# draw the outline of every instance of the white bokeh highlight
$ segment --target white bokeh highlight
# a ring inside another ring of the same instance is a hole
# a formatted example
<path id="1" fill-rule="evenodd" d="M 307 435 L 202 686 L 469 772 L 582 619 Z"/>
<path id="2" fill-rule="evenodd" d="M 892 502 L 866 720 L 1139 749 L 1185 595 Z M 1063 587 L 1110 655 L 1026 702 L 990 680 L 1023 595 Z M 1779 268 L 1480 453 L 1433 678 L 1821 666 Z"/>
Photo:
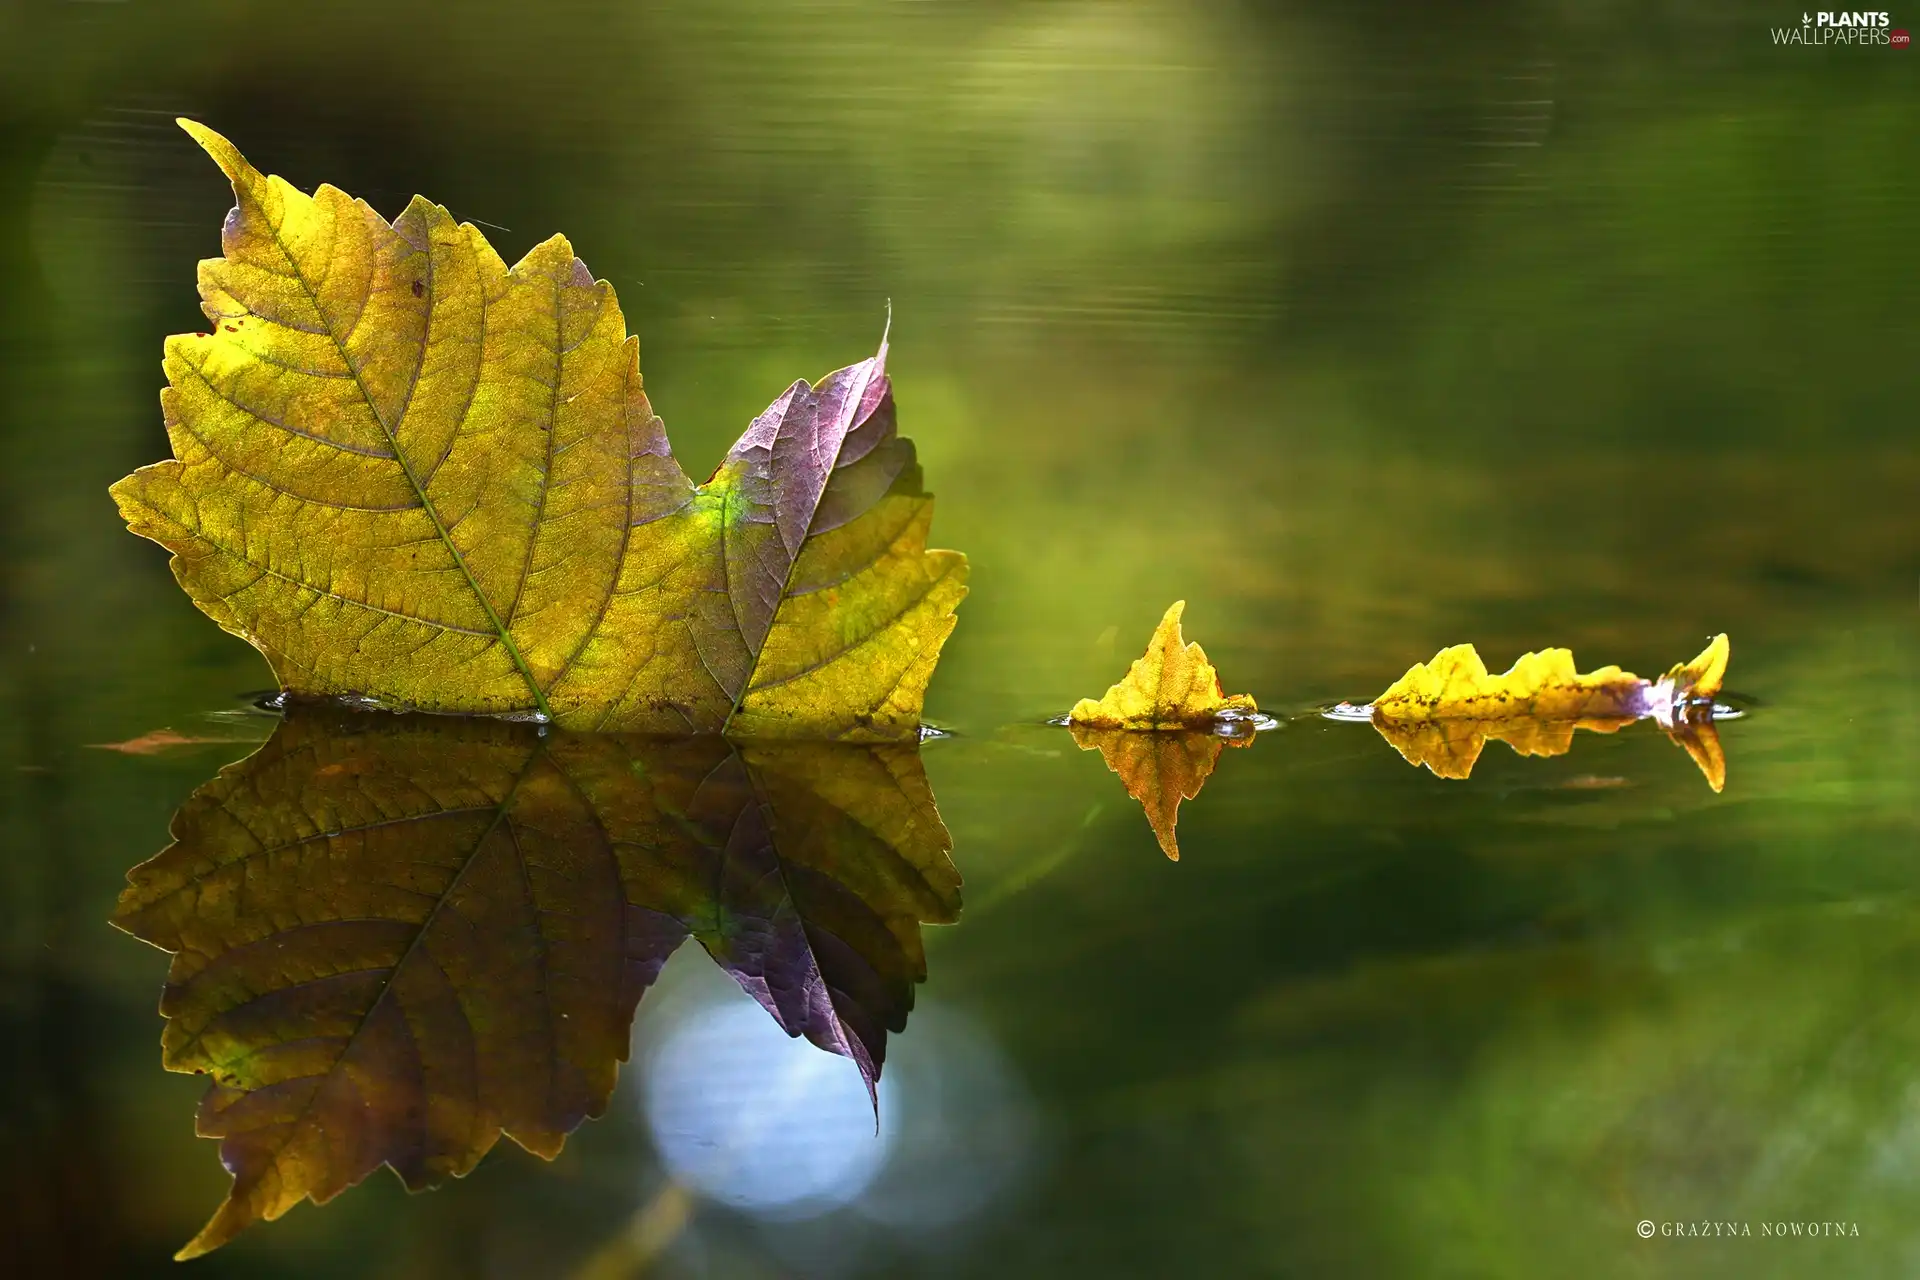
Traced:
<path id="1" fill-rule="evenodd" d="M 876 1132 L 872 1103 L 853 1063 L 784 1033 L 761 1007 L 744 999 L 702 1008 L 678 1023 L 651 1058 L 645 1112 L 659 1152 L 672 1176 L 703 1195 L 758 1216 L 779 1219 L 814 1217 L 852 1202 L 864 1192 L 884 1162 L 888 1144 L 886 1132 Z M 879 1089 L 883 1115 L 895 1105 L 889 1081 Z"/>

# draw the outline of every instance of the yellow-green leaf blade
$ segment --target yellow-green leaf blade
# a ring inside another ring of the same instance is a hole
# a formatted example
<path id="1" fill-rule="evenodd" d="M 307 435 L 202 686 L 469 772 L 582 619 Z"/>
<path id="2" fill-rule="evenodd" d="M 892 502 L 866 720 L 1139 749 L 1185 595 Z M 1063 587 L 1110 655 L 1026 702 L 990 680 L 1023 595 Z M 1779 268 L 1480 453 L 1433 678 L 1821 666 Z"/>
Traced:
<path id="1" fill-rule="evenodd" d="M 634 519 L 667 517 L 691 495 L 640 388 L 636 354 L 608 285 L 594 281 L 557 236 L 508 272 L 478 232 L 418 198 L 393 225 L 331 186 L 310 197 L 253 169 L 223 137 L 188 125 L 233 181 L 237 205 L 223 232 L 224 258 L 202 264 L 201 291 L 215 331 L 170 342 L 165 407 L 177 461 L 140 471 L 115 488 L 131 527 L 176 551 L 176 574 L 202 607 L 264 650 L 286 687 L 314 695 L 351 693 L 444 711 L 546 711 L 545 691 L 578 655 L 617 582 Z"/>
<path id="2" fill-rule="evenodd" d="M 170 548 L 176 576 L 201 609 L 265 653 L 285 690 L 308 696 L 352 695 L 439 712 L 536 715 L 576 729 L 907 740 L 916 734 L 926 684 L 964 588 L 964 558 L 925 549 L 925 522 L 873 531 L 900 512 L 875 513 L 904 476 L 924 509 L 910 445 L 896 436 L 884 352 L 812 384 L 797 382 L 752 424 L 713 479 L 696 490 L 679 467 L 641 386 L 637 351 L 613 294 L 554 236 L 509 271 L 479 232 L 419 197 L 392 224 L 333 186 L 308 194 L 257 171 L 218 133 L 181 122 L 230 176 L 237 202 L 223 230 L 224 257 L 201 264 L 200 288 L 213 331 L 169 340 L 163 405 L 175 457 L 123 479 L 113 491 L 131 530 Z"/>
<path id="3" fill-rule="evenodd" d="M 1205 729 L 1226 715 L 1248 715 L 1258 710 L 1250 694 L 1224 695 L 1218 674 L 1198 642 L 1185 642 L 1180 625 L 1185 601 L 1176 601 L 1167 609 L 1148 644 L 1145 654 L 1100 699 L 1082 698 L 1070 712 L 1069 723 L 1091 729 L 1144 730 Z"/>

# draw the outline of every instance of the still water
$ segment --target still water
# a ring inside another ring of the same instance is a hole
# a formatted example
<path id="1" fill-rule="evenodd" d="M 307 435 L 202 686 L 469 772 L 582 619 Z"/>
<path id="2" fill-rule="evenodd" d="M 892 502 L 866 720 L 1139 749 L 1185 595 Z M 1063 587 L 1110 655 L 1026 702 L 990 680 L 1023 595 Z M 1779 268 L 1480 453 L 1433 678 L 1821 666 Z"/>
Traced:
<path id="1" fill-rule="evenodd" d="M 156 399 L 161 338 L 200 327 L 192 281 L 232 196 L 170 117 L 192 114 L 304 189 L 331 180 L 392 216 L 417 189 L 482 225 L 509 262 L 556 229 L 617 289 L 678 456 L 699 476 L 781 387 L 870 354 L 892 303 L 895 394 L 937 500 L 933 541 L 971 556 L 973 590 L 931 689 L 921 767 L 950 837 L 960 905 L 907 918 L 895 976 L 926 966 L 871 1103 L 854 1065 L 786 1035 L 694 941 L 670 951 L 641 1006 L 612 1100 L 548 1164 L 504 1140 L 465 1178 L 412 1197 L 384 1170 L 325 1206 L 301 1205 L 191 1266 L 229 1276 L 1314 1275 L 1883 1276 L 1920 1268 L 1920 868 L 1916 813 L 1920 484 L 1910 258 L 1920 215 L 1913 58 L 1887 49 L 1778 48 L 1746 6 L 1483 6 L 1468 20 L 1409 5 L 901 2 L 281 6 L 239 1 L 178 7 L 102 4 L 0 7 L 0 669 L 6 702 L 0 869 L 0 1238 L 15 1275 L 162 1275 L 227 1192 L 214 1143 L 193 1135 L 205 1081 L 161 1067 L 163 955 L 108 925 L 130 869 L 162 849 L 182 802 L 276 732 L 247 698 L 272 682 L 258 656 L 192 610 L 154 547 L 125 533 L 105 487 L 166 450 Z M 1365 700 L 1443 645 L 1473 641 L 1495 669 L 1534 647 L 1656 675 L 1722 630 L 1733 638 L 1723 791 L 1650 724 L 1528 759 L 1492 742 L 1464 781 L 1412 767 L 1368 726 L 1322 719 L 1327 704 Z M 1174 862 L 1101 758 L 1046 721 L 1117 679 L 1173 599 L 1227 681 L 1277 719 L 1183 806 Z"/>

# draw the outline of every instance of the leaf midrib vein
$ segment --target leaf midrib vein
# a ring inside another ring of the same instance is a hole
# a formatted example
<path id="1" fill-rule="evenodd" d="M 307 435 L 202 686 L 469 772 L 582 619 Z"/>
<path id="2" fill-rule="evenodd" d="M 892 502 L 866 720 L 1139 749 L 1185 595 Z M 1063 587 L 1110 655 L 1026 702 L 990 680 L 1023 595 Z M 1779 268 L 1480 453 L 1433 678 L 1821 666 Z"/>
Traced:
<path id="1" fill-rule="evenodd" d="M 494 628 L 498 642 L 503 645 L 527 685 L 542 716 L 551 718 L 547 702 L 521 653 L 445 527 L 399 443 L 395 427 L 387 423 L 364 380 L 359 366 L 322 308 L 319 297 L 282 237 L 280 222 L 268 218 L 275 243 L 326 329 L 376 423 L 380 426 L 408 482 Z M 423 334 L 421 364 L 426 360 L 434 312 L 433 269 L 434 263 L 430 240 L 425 254 L 428 333 Z"/>

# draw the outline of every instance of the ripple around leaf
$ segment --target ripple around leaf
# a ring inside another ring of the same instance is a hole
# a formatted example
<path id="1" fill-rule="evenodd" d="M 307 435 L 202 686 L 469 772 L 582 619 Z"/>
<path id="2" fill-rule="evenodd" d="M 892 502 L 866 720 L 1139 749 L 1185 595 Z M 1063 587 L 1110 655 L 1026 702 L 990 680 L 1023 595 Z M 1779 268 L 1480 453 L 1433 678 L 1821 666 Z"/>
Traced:
<path id="1" fill-rule="evenodd" d="M 235 1178 L 228 1199 L 181 1256 L 199 1255 L 308 1198 L 322 1203 L 386 1163 L 416 1190 L 470 1171 L 502 1134 L 551 1159 L 574 1127 L 607 1106 L 638 1000 L 689 934 L 789 1032 L 852 1059 L 871 1092 L 884 1063 L 887 1033 L 902 1030 L 926 966 L 919 927 L 958 918 L 959 876 L 915 747 L 786 743 L 740 748 L 720 740 L 542 733 L 528 725 L 303 709 L 284 722 L 266 745 L 195 792 L 174 817 L 172 846 L 132 871 L 113 923 L 174 955 L 163 998 L 165 1066 L 212 1077 L 197 1122 Z"/>

